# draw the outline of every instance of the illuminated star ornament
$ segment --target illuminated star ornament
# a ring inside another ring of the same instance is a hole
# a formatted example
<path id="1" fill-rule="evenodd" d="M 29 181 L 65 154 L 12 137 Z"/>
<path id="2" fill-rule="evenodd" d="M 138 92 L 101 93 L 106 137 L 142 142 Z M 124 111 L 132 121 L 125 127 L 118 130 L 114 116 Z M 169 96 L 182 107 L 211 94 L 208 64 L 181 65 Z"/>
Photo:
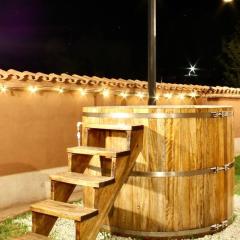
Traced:
<path id="1" fill-rule="evenodd" d="M 200 69 L 196 68 L 196 63 L 195 65 L 191 65 L 191 63 L 189 68 L 187 68 L 189 71 L 188 76 L 197 76 L 196 71 Z"/>

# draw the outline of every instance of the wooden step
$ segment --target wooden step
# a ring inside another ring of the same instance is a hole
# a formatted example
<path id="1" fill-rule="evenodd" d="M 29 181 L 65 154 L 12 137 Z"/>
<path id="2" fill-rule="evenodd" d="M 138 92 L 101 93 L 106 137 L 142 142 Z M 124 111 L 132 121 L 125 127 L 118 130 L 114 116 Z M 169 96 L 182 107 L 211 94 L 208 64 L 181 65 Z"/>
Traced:
<path id="1" fill-rule="evenodd" d="M 65 172 L 56 174 L 50 176 L 51 180 L 72 184 L 91 187 L 98 188 L 106 186 L 115 182 L 115 180 L 113 177 L 97 176 L 89 176 L 78 173 L 72 172 Z"/>
<path id="2" fill-rule="evenodd" d="M 47 237 L 39 234 L 33 233 L 28 233 L 25 235 L 14 239 L 17 240 L 49 240 L 51 239 Z"/>
<path id="3" fill-rule="evenodd" d="M 83 127 L 93 129 L 111 130 L 120 131 L 126 131 L 137 130 L 143 127 L 141 126 L 143 125 L 133 125 L 117 124 L 87 124 L 89 123 L 85 124 L 84 123 Z"/>
<path id="4" fill-rule="evenodd" d="M 77 147 L 72 147 L 67 149 L 67 152 L 70 153 L 75 154 L 92 155 L 96 155 L 103 156 L 111 158 L 111 157 L 115 157 L 129 155 L 130 151 L 129 150 L 123 151 L 117 151 L 110 149 L 103 148 L 97 147 L 83 146 L 79 146 Z"/>
<path id="5" fill-rule="evenodd" d="M 32 205 L 31 208 L 32 211 L 35 212 L 52 216 L 68 219 L 78 221 L 80 222 L 88 219 L 98 214 L 98 210 L 94 209 L 80 207 L 72 204 L 66 203 L 50 200 L 46 200 Z"/>

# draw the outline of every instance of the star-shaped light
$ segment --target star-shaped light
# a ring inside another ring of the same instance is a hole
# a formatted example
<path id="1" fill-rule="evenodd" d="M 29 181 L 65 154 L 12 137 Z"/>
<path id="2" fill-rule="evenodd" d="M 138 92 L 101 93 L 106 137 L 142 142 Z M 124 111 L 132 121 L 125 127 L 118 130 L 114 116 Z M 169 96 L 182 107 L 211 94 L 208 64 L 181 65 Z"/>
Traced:
<path id="1" fill-rule="evenodd" d="M 196 76 L 196 70 L 198 70 L 198 68 L 196 68 L 196 63 L 195 65 L 191 65 L 190 63 L 190 67 L 186 69 L 190 69 L 189 70 L 188 76 Z"/>
<path id="2" fill-rule="evenodd" d="M 127 92 L 122 92 L 119 94 L 122 98 L 126 99 L 128 96 Z"/>
<path id="3" fill-rule="evenodd" d="M 30 93 L 34 94 L 39 90 L 38 87 L 34 86 L 29 86 L 28 89 L 30 92 Z"/>
<path id="4" fill-rule="evenodd" d="M 7 86 L 4 85 L 0 87 L 1 94 L 2 93 L 6 93 L 8 89 Z"/>
<path id="5" fill-rule="evenodd" d="M 109 97 L 110 93 L 110 90 L 109 89 L 105 89 L 102 91 L 102 95 L 105 97 Z"/>

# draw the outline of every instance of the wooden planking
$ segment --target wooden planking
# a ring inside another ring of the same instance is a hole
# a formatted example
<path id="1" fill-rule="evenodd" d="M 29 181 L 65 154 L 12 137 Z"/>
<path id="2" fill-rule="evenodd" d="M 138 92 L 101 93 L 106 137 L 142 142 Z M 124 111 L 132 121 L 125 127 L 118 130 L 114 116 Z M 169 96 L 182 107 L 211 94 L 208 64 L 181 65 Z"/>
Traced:
<path id="1" fill-rule="evenodd" d="M 190 177 L 165 178 L 131 177 L 121 190 L 115 202 L 115 208 L 107 221 L 107 224 L 122 229 L 150 232 L 178 231 L 205 227 L 219 222 L 230 217 L 233 213 L 232 209 L 233 169 L 226 172 L 214 174 L 208 174 Z M 144 147 L 136 162 L 134 170 L 139 171 L 186 171 L 219 166 L 231 162 L 233 158 L 232 149 L 232 117 L 223 118 L 157 119 L 116 119 L 92 117 L 84 116 L 83 120 L 84 124 L 122 124 L 131 125 L 142 124 L 145 126 L 144 131 Z M 113 107 L 103 107 L 85 108 L 83 112 L 108 113 L 116 112 L 145 113 L 155 112 L 166 113 L 194 113 L 222 111 L 232 111 L 232 107 L 190 106 L 185 107 L 184 105 L 180 107 L 170 106 L 165 107 L 157 106 L 156 107 L 140 106 L 136 108 L 133 106 L 127 106 L 123 108 Z M 107 142 L 106 147 L 110 146 L 123 147 L 125 143 L 122 136 L 112 133 Z"/>
<path id="2" fill-rule="evenodd" d="M 31 208 L 32 211 L 35 212 L 52 216 L 78 221 L 83 221 L 88 219 L 98 214 L 98 210 L 89 208 L 82 208 L 72 204 L 66 203 L 50 200 L 46 200 L 32 205 Z"/>
<path id="3" fill-rule="evenodd" d="M 123 151 L 117 151 L 110 149 L 102 148 L 98 147 L 80 146 L 81 147 L 76 147 L 68 148 L 67 151 L 69 153 L 75 154 L 92 155 L 98 155 L 108 157 L 115 157 L 119 156 L 128 155 L 129 154 L 129 150 Z"/>
<path id="4" fill-rule="evenodd" d="M 51 239 L 47 237 L 39 234 L 33 233 L 28 233 L 25 235 L 14 239 L 17 240 L 49 240 Z"/>
<path id="5" fill-rule="evenodd" d="M 87 168 L 88 168 L 89 164 L 94 157 L 95 156 L 88 155 L 84 155 L 68 153 L 68 171 L 73 172 L 84 173 Z"/>
<path id="6" fill-rule="evenodd" d="M 83 126 L 84 128 L 95 129 L 109 130 L 122 131 L 128 131 L 135 130 L 139 129 L 139 125 L 134 125 L 118 124 L 95 124 L 87 123 Z"/>
<path id="7" fill-rule="evenodd" d="M 92 208 L 99 208 L 99 214 L 94 218 L 82 223 L 76 223 L 77 240 L 84 239 L 95 239 L 104 220 L 109 213 L 118 194 L 122 186 L 127 179 L 142 148 L 143 128 L 142 129 L 132 131 L 131 136 L 131 144 L 130 148 L 131 152 L 130 156 L 122 156 L 116 161 L 115 178 L 116 179 L 115 183 L 108 186 L 104 188 L 97 189 L 93 189 L 87 188 L 84 193 L 84 206 Z"/>
<path id="8" fill-rule="evenodd" d="M 65 172 L 56 174 L 50 176 L 51 180 L 72 184 L 84 186 L 87 186 L 97 188 L 106 186 L 115 182 L 115 181 L 114 177 L 95 176 L 91 176 L 85 175 L 79 173 L 71 172 Z"/>
<path id="9" fill-rule="evenodd" d="M 51 199 L 63 202 L 67 202 L 69 198 L 73 192 L 75 188 L 75 185 L 62 182 L 51 181 Z"/>
<path id="10" fill-rule="evenodd" d="M 43 235 L 48 236 L 53 226 L 57 220 L 57 217 L 43 214 L 41 213 L 36 212 L 32 212 L 32 232 L 35 233 Z"/>

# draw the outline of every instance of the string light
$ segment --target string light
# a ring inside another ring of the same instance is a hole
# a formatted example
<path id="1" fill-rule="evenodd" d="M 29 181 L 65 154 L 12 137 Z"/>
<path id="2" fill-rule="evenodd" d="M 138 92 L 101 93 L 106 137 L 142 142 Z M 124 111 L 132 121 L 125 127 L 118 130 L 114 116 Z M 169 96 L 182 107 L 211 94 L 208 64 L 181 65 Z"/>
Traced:
<path id="1" fill-rule="evenodd" d="M 173 95 L 172 93 L 165 93 L 164 96 L 165 98 L 170 99 L 174 96 Z"/>
<path id="2" fill-rule="evenodd" d="M 39 87 L 30 85 L 27 89 L 30 93 L 34 94 L 39 91 L 45 89 L 51 91 L 56 91 L 60 94 L 64 94 L 67 91 L 77 91 L 79 92 L 81 96 L 85 96 L 88 93 L 86 89 L 82 88 L 78 89 L 66 89 L 62 87 L 57 88 L 53 87 Z M 182 93 L 174 94 L 170 92 L 168 92 L 162 95 L 163 97 L 167 99 L 171 99 L 174 97 L 176 97 L 182 100 L 187 97 L 195 98 L 203 95 L 199 95 L 197 91 L 193 90 L 192 92 L 188 93 Z M 135 96 L 139 98 L 140 99 L 144 99 L 142 98 L 146 97 L 146 93 L 142 92 L 132 93 L 128 93 L 127 91 L 117 92 L 114 94 L 117 95 L 125 99 L 129 96 Z M 0 93 L 5 93 L 11 89 L 13 90 L 16 89 L 22 90 L 27 88 L 21 87 L 9 87 L 5 85 L 1 85 L 0 88 Z M 111 90 L 106 88 L 99 92 L 97 89 L 93 92 L 102 94 L 105 97 L 109 97 L 111 93 Z M 161 96 L 160 94 L 156 94 L 155 96 L 155 100 L 158 101 L 159 100 Z"/>
<path id="3" fill-rule="evenodd" d="M 64 88 L 59 88 L 58 91 L 59 94 L 63 94 L 64 92 Z"/>
<path id="4" fill-rule="evenodd" d="M 144 93 L 143 92 L 139 92 L 135 95 L 141 99 L 145 98 L 144 97 Z"/>
<path id="5" fill-rule="evenodd" d="M 156 102 L 157 101 L 160 99 L 160 95 L 156 95 L 155 98 Z"/>
<path id="6" fill-rule="evenodd" d="M 104 89 L 102 93 L 103 96 L 105 97 L 109 97 L 110 93 L 109 89 Z"/>
<path id="7" fill-rule="evenodd" d="M 119 95 L 123 98 L 126 99 L 128 96 L 129 95 L 125 92 L 121 92 Z"/>
<path id="8" fill-rule="evenodd" d="M 183 93 L 179 93 L 181 94 L 178 94 L 179 99 L 183 100 L 184 99 L 186 95 Z"/>
<path id="9" fill-rule="evenodd" d="M 28 89 L 33 95 L 35 93 L 39 90 L 38 87 L 34 86 L 29 86 Z"/>
<path id="10" fill-rule="evenodd" d="M 0 89 L 1 93 L 6 93 L 8 89 L 7 86 L 3 85 L 3 87 L 2 85 Z"/>
<path id="11" fill-rule="evenodd" d="M 87 92 L 85 91 L 87 90 L 80 88 L 82 89 L 79 89 L 80 94 L 81 96 L 85 96 Z"/>
<path id="12" fill-rule="evenodd" d="M 189 96 L 193 98 L 197 97 L 198 96 L 197 92 L 194 91 L 190 93 Z"/>

